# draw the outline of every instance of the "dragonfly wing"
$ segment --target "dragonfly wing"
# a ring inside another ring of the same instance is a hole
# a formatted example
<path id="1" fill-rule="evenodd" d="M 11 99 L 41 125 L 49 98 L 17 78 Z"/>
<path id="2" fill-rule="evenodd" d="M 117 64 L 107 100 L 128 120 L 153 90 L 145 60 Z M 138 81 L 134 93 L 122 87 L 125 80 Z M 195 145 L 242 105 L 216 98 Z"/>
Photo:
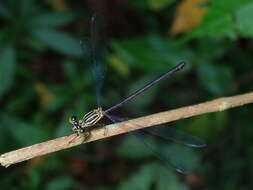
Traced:
<path id="1" fill-rule="evenodd" d="M 176 169 L 177 172 L 182 173 L 187 173 L 187 171 L 181 166 L 170 159 L 170 156 L 168 152 L 168 148 L 166 146 L 166 152 L 161 150 L 161 149 L 154 144 L 154 141 L 151 141 L 151 138 L 147 137 L 147 132 L 143 130 L 137 130 L 139 131 L 134 131 L 129 133 L 131 134 L 137 138 L 141 144 L 142 144 L 149 150 L 160 160 L 164 162 L 170 166 Z M 121 122 L 126 120 L 129 118 L 123 118 L 116 116 L 110 114 L 106 116 L 113 122 Z"/>
<path id="2" fill-rule="evenodd" d="M 104 55 L 105 49 L 104 51 L 103 44 L 104 46 L 102 35 L 103 37 L 103 30 L 102 32 L 103 26 L 102 17 L 97 15 L 93 15 L 91 19 L 91 29 L 90 33 L 91 37 L 91 52 L 92 66 L 91 66 L 95 89 L 96 91 L 96 98 L 98 106 L 101 106 L 101 91 L 103 83 L 105 72 L 105 68 L 103 64 L 104 62 Z"/>
<path id="3" fill-rule="evenodd" d="M 169 149 L 170 148 L 166 147 L 166 151 L 159 146 L 159 147 L 152 141 L 150 137 L 147 136 L 143 130 L 139 130 L 137 131 L 131 132 L 138 140 L 141 143 L 149 150 L 160 160 L 171 167 L 175 168 L 176 171 L 183 174 L 187 173 L 187 170 L 183 169 L 185 168 L 171 159 L 173 157 L 176 155 L 172 156 L 170 151 L 169 153 Z"/>
<path id="4" fill-rule="evenodd" d="M 163 125 L 161 125 L 157 126 L 151 127 L 147 129 L 143 129 L 147 132 L 153 135 L 155 135 L 163 138 L 166 139 L 174 140 L 175 141 L 191 147 L 200 148 L 206 146 L 206 144 L 202 142 L 202 140 L 201 139 L 190 135 L 185 133 L 182 131 L 177 130 L 174 128 Z"/>
<path id="5" fill-rule="evenodd" d="M 190 147 L 200 148 L 206 146 L 206 145 L 200 138 L 193 136 L 190 135 L 181 131 L 177 130 L 174 128 L 163 125 L 158 125 L 160 126 L 156 126 L 140 130 L 146 133 L 150 133 L 152 135 L 158 136 L 164 139 L 168 140 L 172 140 L 179 143 L 183 144 Z M 119 122 L 124 121 L 129 119 L 127 118 L 123 118 L 116 116 L 114 116 L 110 114 L 109 117 L 112 117 L 108 119 L 110 119 L 114 122 Z"/>
<path id="6" fill-rule="evenodd" d="M 104 66 L 104 56 L 105 48 L 102 48 L 104 43 L 102 41 L 103 38 L 98 36 L 102 36 L 102 23 L 97 15 L 93 15 L 91 19 L 90 40 L 84 39 L 80 41 L 80 44 L 84 54 L 84 59 L 89 59 L 90 61 L 90 65 L 88 66 L 90 70 L 92 78 L 93 78 L 93 85 L 95 89 L 96 99 L 99 108 L 101 105 L 101 91 L 103 83 L 105 73 Z"/>

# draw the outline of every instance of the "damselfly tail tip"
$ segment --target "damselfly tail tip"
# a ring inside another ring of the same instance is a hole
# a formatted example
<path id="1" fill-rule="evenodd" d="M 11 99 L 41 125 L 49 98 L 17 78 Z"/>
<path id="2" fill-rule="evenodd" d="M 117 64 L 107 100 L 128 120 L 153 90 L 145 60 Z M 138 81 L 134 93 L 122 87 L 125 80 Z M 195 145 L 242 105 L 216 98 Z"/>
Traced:
<path id="1" fill-rule="evenodd" d="M 178 68 L 180 70 L 184 68 L 184 66 L 188 63 L 184 61 L 183 61 L 179 63 Z"/>
<path id="2" fill-rule="evenodd" d="M 94 13 L 91 18 L 91 23 L 95 23 L 97 18 L 97 13 Z"/>
<path id="3" fill-rule="evenodd" d="M 83 41 L 83 40 L 79 40 L 79 43 L 82 47 L 84 42 Z"/>
<path id="4" fill-rule="evenodd" d="M 176 171 L 182 174 L 187 174 L 188 172 L 188 171 L 182 168 L 176 168 Z"/>
<path id="5" fill-rule="evenodd" d="M 207 146 L 207 144 L 203 143 L 199 143 L 201 144 L 193 144 L 195 145 L 191 144 L 190 146 L 194 148 L 202 148 Z"/>

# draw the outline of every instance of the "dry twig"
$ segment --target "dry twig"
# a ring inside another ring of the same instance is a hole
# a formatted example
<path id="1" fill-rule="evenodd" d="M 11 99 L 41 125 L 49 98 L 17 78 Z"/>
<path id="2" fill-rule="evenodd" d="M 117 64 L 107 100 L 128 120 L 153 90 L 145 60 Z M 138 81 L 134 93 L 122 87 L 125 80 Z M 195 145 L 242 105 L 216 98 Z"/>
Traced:
<path id="1" fill-rule="evenodd" d="M 16 150 L 0 155 L 0 164 L 5 167 L 7 167 L 13 164 L 21 162 L 35 157 L 44 155 L 64 149 L 79 145 L 83 143 L 87 143 L 93 141 L 128 132 L 165 123 L 171 122 L 177 120 L 193 116 L 212 112 L 223 111 L 231 108 L 248 104 L 253 102 L 253 92 L 251 92 L 246 94 L 229 97 L 221 98 L 195 105 L 183 107 L 178 109 L 171 110 L 158 113 L 143 117 L 138 118 L 115 124 L 104 126 L 107 130 L 106 134 L 104 134 L 104 128 L 91 131 L 91 137 L 87 141 L 83 142 L 83 137 L 79 136 L 78 137 L 74 134 L 58 138 Z"/>

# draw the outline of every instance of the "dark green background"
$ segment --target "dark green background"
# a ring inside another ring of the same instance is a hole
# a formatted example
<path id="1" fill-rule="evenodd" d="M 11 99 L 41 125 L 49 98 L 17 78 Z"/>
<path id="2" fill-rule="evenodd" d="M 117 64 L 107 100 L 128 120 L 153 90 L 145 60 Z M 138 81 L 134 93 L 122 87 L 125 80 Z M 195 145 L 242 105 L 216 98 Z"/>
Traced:
<path id="1" fill-rule="evenodd" d="M 104 53 L 106 69 L 103 91 L 103 104 L 106 108 L 119 101 L 130 93 L 183 60 L 189 63 L 183 71 L 162 82 L 151 90 L 113 113 L 124 116 L 137 117 L 210 100 L 220 97 L 245 93 L 252 90 L 253 72 L 252 68 L 253 52 L 253 0 L 214 0 L 198 6 L 206 6 L 208 11 L 201 23 L 192 30 L 178 36 L 168 36 L 168 31 L 175 18 L 176 8 L 180 2 L 173 0 L 155 0 L 130 1 L 124 0 L 102 1 L 65 1 L 5 0 L 0 3 L 0 147 L 2 153 L 72 133 L 68 119 L 70 115 L 75 114 L 79 117 L 96 106 L 95 96 L 89 71 L 90 57 L 81 51 L 79 40 L 85 38 L 88 45 L 90 30 L 90 18 L 93 12 L 100 12 L 103 16 L 104 31 L 102 35 L 106 49 Z M 0 168 L 0 189 L 43 189 L 50 190 L 71 189 L 124 190 L 171 189 L 175 190 L 202 189 L 210 190 L 215 189 L 229 190 L 238 189 L 248 190 L 253 188 L 253 151 L 252 142 L 253 136 L 252 105 L 246 105 L 228 111 L 203 115 L 171 123 L 170 125 L 193 135 L 201 138 L 209 145 L 205 148 L 197 151 L 191 148 L 185 149 L 175 143 L 168 146 L 178 159 L 191 164 L 191 173 L 184 175 L 179 174 L 172 168 L 167 168 L 130 136 L 113 137 L 52 154 L 5 168 Z"/>

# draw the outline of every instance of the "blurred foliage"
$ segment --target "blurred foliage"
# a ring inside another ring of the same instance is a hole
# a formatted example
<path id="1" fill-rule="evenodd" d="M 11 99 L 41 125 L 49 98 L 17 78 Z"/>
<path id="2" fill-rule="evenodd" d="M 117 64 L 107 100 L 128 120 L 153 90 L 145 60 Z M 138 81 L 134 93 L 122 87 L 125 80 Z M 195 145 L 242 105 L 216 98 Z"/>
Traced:
<path id="1" fill-rule="evenodd" d="M 106 76 L 102 93 L 104 106 L 108 107 L 174 66 L 183 59 L 189 63 L 185 70 L 168 79 L 114 113 L 125 116 L 139 116 L 179 107 L 198 103 L 220 97 L 244 93 L 252 90 L 253 71 L 252 70 L 253 4 L 253 0 L 185 0 L 177 1 L 173 0 L 111 1 L 76 1 L 56 0 L 46 1 L 28 0 L 24 1 L 6 0 L 0 3 L 0 125 L 1 129 L 0 138 L 1 153 L 72 133 L 68 119 L 70 115 L 75 114 L 80 118 L 83 114 L 96 106 L 95 90 L 89 66 L 91 61 L 89 46 L 90 17 L 92 12 L 102 12 L 105 19 L 107 39 L 105 39 L 107 50 L 104 62 L 106 66 Z M 251 143 L 253 137 L 252 118 L 252 104 L 224 112 L 207 114 L 175 122 L 170 125 L 186 132 L 201 137 L 209 146 L 199 151 L 174 144 L 164 146 L 154 140 L 154 148 L 171 152 L 174 160 L 188 164 L 192 168 L 190 173 L 182 175 L 158 160 L 138 142 L 129 136 L 111 138 L 100 142 L 96 142 L 31 160 L 6 169 L 1 168 L 1 189 L 96 189 L 100 190 L 121 189 L 176 189 L 180 190 L 193 189 L 252 189 L 253 165 L 253 149 Z M 79 41 L 85 37 L 85 45 L 82 52 Z"/>

